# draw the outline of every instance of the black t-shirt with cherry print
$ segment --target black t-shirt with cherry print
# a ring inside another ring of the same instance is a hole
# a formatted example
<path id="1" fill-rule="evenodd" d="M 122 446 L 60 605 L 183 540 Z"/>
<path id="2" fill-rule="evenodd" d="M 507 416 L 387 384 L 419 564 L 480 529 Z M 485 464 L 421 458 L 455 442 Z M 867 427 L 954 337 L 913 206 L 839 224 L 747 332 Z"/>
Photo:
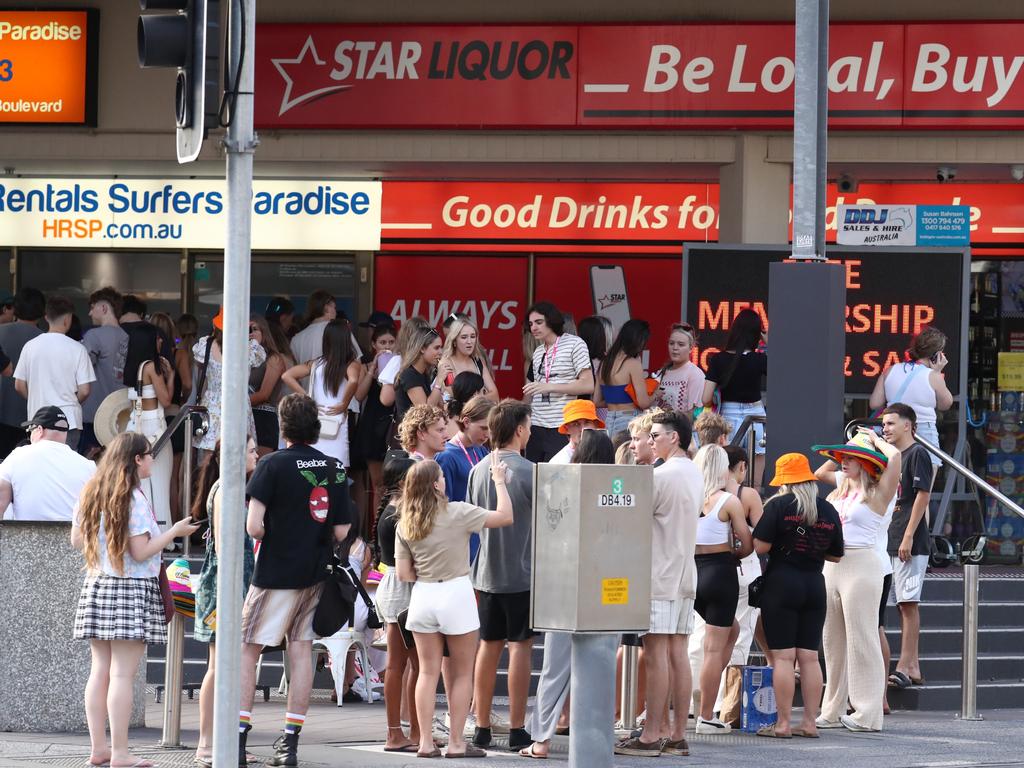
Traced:
<path id="1" fill-rule="evenodd" d="M 326 566 L 330 559 L 334 542 L 332 525 L 352 524 L 353 517 L 346 473 L 342 463 L 307 445 L 295 445 L 262 457 L 247 486 L 246 493 L 266 506 L 265 533 L 260 546 L 252 582 L 256 587 L 278 589 L 299 589 L 314 585 L 326 578 Z"/>

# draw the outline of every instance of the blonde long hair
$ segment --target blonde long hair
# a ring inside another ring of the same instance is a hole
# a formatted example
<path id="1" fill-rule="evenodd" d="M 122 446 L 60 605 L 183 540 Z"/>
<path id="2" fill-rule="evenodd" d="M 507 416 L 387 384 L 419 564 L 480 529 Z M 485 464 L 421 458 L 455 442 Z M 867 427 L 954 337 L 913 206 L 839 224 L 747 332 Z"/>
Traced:
<path id="1" fill-rule="evenodd" d="M 864 502 L 868 502 L 873 499 L 878 486 L 878 479 L 872 475 L 861 460 L 854 458 L 860 465 L 860 474 L 859 489 L 863 495 Z M 853 480 L 844 472 L 836 488 L 826 497 L 829 502 L 839 501 L 848 497 L 857 487 Z"/>
<path id="2" fill-rule="evenodd" d="M 401 351 L 401 365 L 400 370 L 404 371 L 415 363 L 426 349 L 440 336 L 434 328 L 428 326 L 415 328 L 407 338 L 407 344 Z"/>
<path id="3" fill-rule="evenodd" d="M 471 317 L 460 317 L 452 322 L 446 336 L 442 353 L 442 360 L 451 359 L 456 355 L 456 347 L 459 335 L 468 327 L 476 332 L 477 336 L 474 350 L 470 357 L 482 370 L 486 370 L 493 375 L 493 371 L 489 357 L 485 349 L 480 342 L 480 333 L 479 328 Z"/>
<path id="4" fill-rule="evenodd" d="M 716 492 L 725 488 L 727 484 L 729 464 L 728 455 L 721 446 L 714 444 L 702 446 L 697 452 L 694 462 L 701 471 L 704 479 L 704 498 L 705 502 Z"/>
<path id="5" fill-rule="evenodd" d="M 445 494 L 437 489 L 435 485 L 442 476 L 441 467 L 433 460 L 424 460 L 417 463 L 410 468 L 403 483 L 401 497 L 397 506 L 399 516 L 398 527 L 399 532 L 406 541 L 413 542 L 422 540 L 429 536 L 433 529 L 438 514 L 448 503 Z"/>
<path id="6" fill-rule="evenodd" d="M 94 475 L 82 490 L 79 511 L 79 525 L 84 541 L 83 551 L 86 567 L 91 570 L 98 570 L 101 558 L 98 547 L 101 520 L 106 538 L 108 559 L 112 568 L 119 573 L 124 574 L 124 557 L 127 547 L 133 492 L 140 484 L 136 458 L 147 453 L 151 447 L 146 437 L 133 431 L 119 435 L 108 445 Z"/>
<path id="7" fill-rule="evenodd" d="M 817 505 L 818 487 L 817 482 L 813 480 L 799 483 L 781 485 L 778 492 L 771 499 L 779 498 L 790 494 L 796 497 L 798 509 L 804 522 L 811 526 L 815 525 L 817 521 Z"/>

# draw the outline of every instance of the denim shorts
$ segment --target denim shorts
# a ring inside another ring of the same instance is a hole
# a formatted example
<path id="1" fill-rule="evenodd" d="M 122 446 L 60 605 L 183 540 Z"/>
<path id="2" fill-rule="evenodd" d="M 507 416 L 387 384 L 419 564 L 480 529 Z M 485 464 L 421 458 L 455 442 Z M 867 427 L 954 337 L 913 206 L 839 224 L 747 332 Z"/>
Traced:
<path id="1" fill-rule="evenodd" d="M 606 425 L 606 430 L 609 437 L 614 438 L 619 432 L 627 429 L 630 422 L 639 415 L 639 411 L 634 408 L 629 410 L 608 410 L 607 415 L 604 420 Z"/>
<path id="2" fill-rule="evenodd" d="M 940 447 L 936 422 L 928 422 L 922 421 L 916 423 L 916 433 L 936 447 Z M 939 466 L 941 463 L 940 459 L 930 452 L 928 454 L 933 466 Z"/>
<path id="3" fill-rule="evenodd" d="M 732 425 L 732 431 L 730 435 L 730 441 L 734 438 L 746 416 L 754 415 L 765 416 L 766 412 L 762 403 L 759 401 L 755 403 L 723 402 L 719 414 Z M 762 442 L 764 438 L 764 424 L 760 423 L 751 424 L 756 437 L 755 446 L 755 454 L 760 455 L 765 454 L 766 450 Z M 743 438 L 741 446 L 746 450 L 749 434 Z"/>

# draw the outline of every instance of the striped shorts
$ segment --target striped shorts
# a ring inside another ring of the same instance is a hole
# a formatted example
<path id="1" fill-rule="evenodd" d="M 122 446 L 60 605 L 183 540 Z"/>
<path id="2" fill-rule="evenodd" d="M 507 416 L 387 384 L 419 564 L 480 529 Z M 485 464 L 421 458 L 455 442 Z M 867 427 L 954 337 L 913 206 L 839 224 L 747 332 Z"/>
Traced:
<path id="1" fill-rule="evenodd" d="M 323 586 L 323 582 L 300 589 L 271 589 L 251 586 L 245 600 L 242 617 L 242 642 L 270 646 L 279 646 L 286 637 L 291 642 L 310 641 L 317 637 L 312 627 L 314 614 Z"/>

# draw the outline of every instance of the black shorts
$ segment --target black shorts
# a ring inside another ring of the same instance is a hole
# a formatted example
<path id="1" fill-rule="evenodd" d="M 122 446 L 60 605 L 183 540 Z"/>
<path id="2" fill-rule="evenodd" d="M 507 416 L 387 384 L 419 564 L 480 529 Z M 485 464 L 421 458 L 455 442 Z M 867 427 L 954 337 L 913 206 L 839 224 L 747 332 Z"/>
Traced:
<path id="1" fill-rule="evenodd" d="M 480 621 L 480 639 L 484 641 L 500 641 L 519 642 L 531 639 L 535 634 L 530 627 L 530 591 L 515 593 L 491 593 L 476 591 Z"/>
<path id="2" fill-rule="evenodd" d="M 252 411 L 256 433 L 256 441 L 258 446 L 269 448 L 276 451 L 279 446 L 279 426 L 278 417 L 276 412 L 258 409 Z"/>
<path id="3" fill-rule="evenodd" d="M 761 603 L 761 615 L 769 650 L 780 650 L 793 648 L 817 651 L 821 643 L 827 605 L 824 578 L 820 572 L 802 569 L 783 562 L 778 562 L 770 568 L 765 577 Z"/>
<path id="4" fill-rule="evenodd" d="M 550 461 L 568 442 L 568 436 L 560 433 L 557 428 L 531 426 L 531 435 L 525 451 L 525 457 L 532 462 L 537 463 Z"/>
<path id="5" fill-rule="evenodd" d="M 695 559 L 698 577 L 694 609 L 707 624 L 718 627 L 731 627 L 735 619 L 739 589 L 735 558 L 730 551 L 710 554 L 695 554 Z"/>
<path id="6" fill-rule="evenodd" d="M 878 626 L 882 629 L 885 625 L 885 617 L 889 593 L 891 589 L 894 575 L 890 573 L 884 577 L 882 589 L 882 594 L 879 607 L 878 622 Z"/>

